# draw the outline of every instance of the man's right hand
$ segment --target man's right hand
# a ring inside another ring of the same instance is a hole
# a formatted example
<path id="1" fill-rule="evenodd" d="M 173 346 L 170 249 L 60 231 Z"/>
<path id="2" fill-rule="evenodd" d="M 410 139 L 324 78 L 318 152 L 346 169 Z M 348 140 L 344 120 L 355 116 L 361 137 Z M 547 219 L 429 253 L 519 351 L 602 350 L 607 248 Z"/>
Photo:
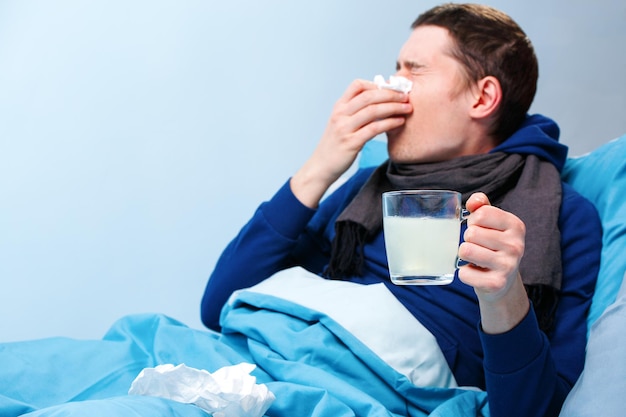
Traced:
<path id="1" fill-rule="evenodd" d="M 408 94 L 388 89 L 380 89 L 372 82 L 364 80 L 355 80 L 336 103 L 321 139 L 311 156 L 292 178 L 290 184 L 293 194 L 306 206 L 316 208 L 324 194 L 328 189 L 353 163 L 366 142 L 380 134 L 403 125 L 405 121 L 405 116 L 412 112 Z"/>

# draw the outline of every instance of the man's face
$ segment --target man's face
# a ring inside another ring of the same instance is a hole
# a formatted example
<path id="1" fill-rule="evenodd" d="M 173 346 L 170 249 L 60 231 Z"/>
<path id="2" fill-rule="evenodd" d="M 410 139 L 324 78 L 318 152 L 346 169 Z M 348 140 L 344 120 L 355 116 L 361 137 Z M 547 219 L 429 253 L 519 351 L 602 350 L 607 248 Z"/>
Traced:
<path id="1" fill-rule="evenodd" d="M 476 144 L 466 140 L 469 135 L 468 127 L 471 121 L 469 110 L 472 105 L 472 95 L 465 80 L 461 64 L 449 54 L 453 44 L 447 29 L 435 26 L 420 26 L 413 31 L 399 53 L 396 73 L 413 81 L 413 87 L 409 95 L 413 110 L 402 127 L 387 132 L 389 153 L 392 160 L 398 163 L 433 162 L 447 160 L 455 157 L 482 152 L 482 149 L 476 149 Z"/>

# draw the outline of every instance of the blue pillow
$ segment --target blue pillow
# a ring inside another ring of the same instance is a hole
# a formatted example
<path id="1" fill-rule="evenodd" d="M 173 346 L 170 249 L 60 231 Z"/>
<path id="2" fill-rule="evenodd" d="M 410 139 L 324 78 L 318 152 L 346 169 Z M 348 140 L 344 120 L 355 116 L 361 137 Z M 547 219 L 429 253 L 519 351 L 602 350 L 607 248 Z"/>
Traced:
<path id="1" fill-rule="evenodd" d="M 624 415 L 624 403 L 623 394 L 626 371 L 626 356 L 623 351 L 626 344 L 626 333 L 624 329 L 626 322 L 626 276 L 621 285 L 616 301 L 608 307 L 591 328 L 589 340 L 587 347 L 584 369 L 578 380 L 566 399 L 559 417 L 610 416 Z"/>
<path id="2" fill-rule="evenodd" d="M 373 166 L 377 166 L 386 160 L 388 156 L 387 151 L 387 142 L 379 140 L 369 140 L 362 149 L 359 155 L 358 166 L 360 168 L 365 168 Z"/>
<path id="3" fill-rule="evenodd" d="M 588 318 L 589 327 L 615 299 L 626 269 L 626 135 L 623 136 L 601 146 L 590 153 L 577 158 L 569 158 L 562 173 L 563 180 L 570 184 L 582 195 L 591 201 L 597 207 L 603 226 L 603 246 L 601 256 L 601 264 L 597 283 Z"/>
<path id="4" fill-rule="evenodd" d="M 599 147 L 590 153 L 579 157 L 568 158 L 561 177 L 581 194 L 592 202 L 598 210 L 603 226 L 603 245 L 599 275 L 588 318 L 589 327 L 615 299 L 626 268 L 626 193 L 626 135 Z M 367 143 L 361 152 L 358 163 L 360 168 L 379 165 L 387 159 L 386 141 L 372 140 Z"/>

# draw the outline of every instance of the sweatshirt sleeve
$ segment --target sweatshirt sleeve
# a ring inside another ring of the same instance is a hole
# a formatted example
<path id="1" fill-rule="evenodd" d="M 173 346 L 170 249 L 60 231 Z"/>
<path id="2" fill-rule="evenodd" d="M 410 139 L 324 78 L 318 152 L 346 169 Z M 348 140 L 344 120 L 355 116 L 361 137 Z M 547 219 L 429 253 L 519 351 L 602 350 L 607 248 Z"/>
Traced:
<path id="1" fill-rule="evenodd" d="M 290 266 L 290 253 L 307 224 L 316 211 L 303 205 L 292 193 L 288 180 L 270 200 L 261 204 L 249 221 L 223 251 L 207 283 L 201 303 L 201 317 L 204 324 L 211 329 L 219 330 L 219 318 L 222 307 L 234 291 L 254 285 L 282 269 Z"/>
<path id="2" fill-rule="evenodd" d="M 601 244 L 601 225 L 595 208 L 586 200 L 565 185 L 560 221 L 563 267 L 563 282 L 556 314 L 554 330 L 547 336 L 540 330 L 532 307 L 522 322 L 507 333 L 490 336 L 478 329 L 484 353 L 484 367 L 491 417 L 558 416 L 562 404 L 582 370 L 586 343 L 587 325 L 587 315 L 599 268 Z"/>

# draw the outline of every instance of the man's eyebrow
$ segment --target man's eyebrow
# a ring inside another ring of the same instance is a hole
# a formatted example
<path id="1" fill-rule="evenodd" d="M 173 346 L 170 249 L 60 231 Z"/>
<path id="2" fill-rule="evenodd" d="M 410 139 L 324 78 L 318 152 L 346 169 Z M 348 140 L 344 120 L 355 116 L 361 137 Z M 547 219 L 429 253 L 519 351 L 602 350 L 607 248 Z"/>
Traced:
<path id="1" fill-rule="evenodd" d="M 406 61 L 406 60 L 401 62 L 399 61 L 396 62 L 396 70 L 399 70 L 404 67 L 410 70 L 424 67 L 425 66 L 414 61 Z"/>

